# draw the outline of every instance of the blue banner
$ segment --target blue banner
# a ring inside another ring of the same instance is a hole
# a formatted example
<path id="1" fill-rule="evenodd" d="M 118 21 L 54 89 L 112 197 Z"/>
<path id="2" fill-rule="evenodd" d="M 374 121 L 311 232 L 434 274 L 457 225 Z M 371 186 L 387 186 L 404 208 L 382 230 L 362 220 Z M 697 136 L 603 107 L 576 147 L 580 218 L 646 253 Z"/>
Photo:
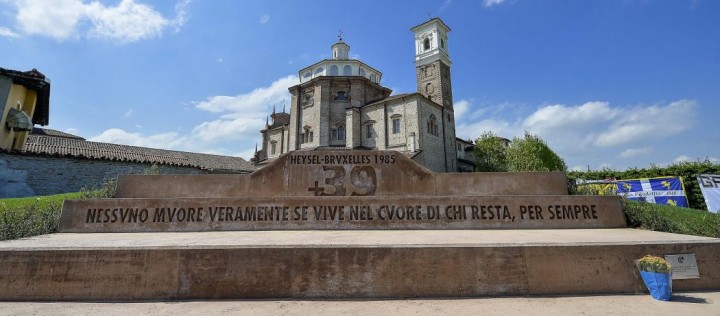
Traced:
<path id="1" fill-rule="evenodd" d="M 632 200 L 641 201 L 658 204 L 662 204 L 681 207 L 689 207 L 681 177 L 663 177 L 661 178 L 638 179 L 626 180 L 618 180 L 616 183 L 618 194 Z"/>

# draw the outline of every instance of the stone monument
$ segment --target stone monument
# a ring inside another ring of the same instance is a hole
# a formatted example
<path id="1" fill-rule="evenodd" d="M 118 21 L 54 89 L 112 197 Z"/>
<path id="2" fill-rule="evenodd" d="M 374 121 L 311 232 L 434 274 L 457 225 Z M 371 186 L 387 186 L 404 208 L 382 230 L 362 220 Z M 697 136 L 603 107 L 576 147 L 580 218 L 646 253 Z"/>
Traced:
<path id="1" fill-rule="evenodd" d="M 695 253 L 701 278 L 675 281 L 676 290 L 717 290 L 720 283 L 720 241 L 716 239 L 627 229 L 619 196 L 568 196 L 564 173 L 433 173 L 396 151 L 309 150 L 288 152 L 250 175 L 131 175 L 119 177 L 118 198 L 66 201 L 62 212 L 60 233 L 0 243 L 0 300 L 146 300 L 169 299 L 453 297 L 500 295 L 531 295 L 642 292 L 644 287 L 632 261 L 646 254 Z"/>

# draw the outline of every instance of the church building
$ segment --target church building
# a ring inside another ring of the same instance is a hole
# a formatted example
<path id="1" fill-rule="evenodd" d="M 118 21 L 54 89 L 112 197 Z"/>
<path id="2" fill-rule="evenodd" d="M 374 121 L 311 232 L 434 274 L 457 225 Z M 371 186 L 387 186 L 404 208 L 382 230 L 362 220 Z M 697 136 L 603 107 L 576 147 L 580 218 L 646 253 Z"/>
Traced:
<path id="1" fill-rule="evenodd" d="M 289 113 L 273 111 L 262 132 L 262 145 L 252 160 L 255 165 L 261 166 L 287 152 L 297 150 L 345 149 L 354 150 L 370 149 L 399 151 L 430 170 L 437 172 L 455 172 L 467 169 L 468 160 L 464 158 L 468 148 L 467 142 L 456 139 L 448 42 L 449 27 L 439 18 L 434 18 L 411 29 L 415 38 L 415 60 L 417 84 L 417 92 L 392 95 L 392 90 L 381 84 L 382 72 L 358 60 L 349 58 L 350 46 L 340 38 L 331 48 L 332 58 L 320 61 L 299 71 L 299 84 L 289 88 L 292 97 Z"/>

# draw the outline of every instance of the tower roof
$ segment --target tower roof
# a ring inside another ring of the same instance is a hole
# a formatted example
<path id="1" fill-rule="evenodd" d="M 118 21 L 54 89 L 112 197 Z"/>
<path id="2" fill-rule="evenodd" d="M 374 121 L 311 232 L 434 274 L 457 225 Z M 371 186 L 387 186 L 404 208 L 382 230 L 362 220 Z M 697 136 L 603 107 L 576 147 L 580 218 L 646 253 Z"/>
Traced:
<path id="1" fill-rule="evenodd" d="M 436 17 L 427 21 L 415 26 L 410 29 L 411 31 L 415 32 L 420 29 L 423 28 L 428 25 L 433 23 L 437 23 L 447 30 L 447 32 L 451 31 L 450 27 L 445 24 L 440 18 Z"/>

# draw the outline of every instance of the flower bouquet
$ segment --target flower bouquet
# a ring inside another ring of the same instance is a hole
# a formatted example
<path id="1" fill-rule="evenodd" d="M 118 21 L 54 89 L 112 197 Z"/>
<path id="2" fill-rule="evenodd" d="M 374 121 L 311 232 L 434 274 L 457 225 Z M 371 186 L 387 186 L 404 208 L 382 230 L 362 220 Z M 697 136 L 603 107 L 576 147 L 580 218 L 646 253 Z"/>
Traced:
<path id="1" fill-rule="evenodd" d="M 641 276 L 651 295 L 655 299 L 663 301 L 669 301 L 671 297 L 672 287 L 672 279 L 671 266 L 665 259 L 655 256 L 647 255 L 638 260 L 637 264 L 640 271 Z"/>

